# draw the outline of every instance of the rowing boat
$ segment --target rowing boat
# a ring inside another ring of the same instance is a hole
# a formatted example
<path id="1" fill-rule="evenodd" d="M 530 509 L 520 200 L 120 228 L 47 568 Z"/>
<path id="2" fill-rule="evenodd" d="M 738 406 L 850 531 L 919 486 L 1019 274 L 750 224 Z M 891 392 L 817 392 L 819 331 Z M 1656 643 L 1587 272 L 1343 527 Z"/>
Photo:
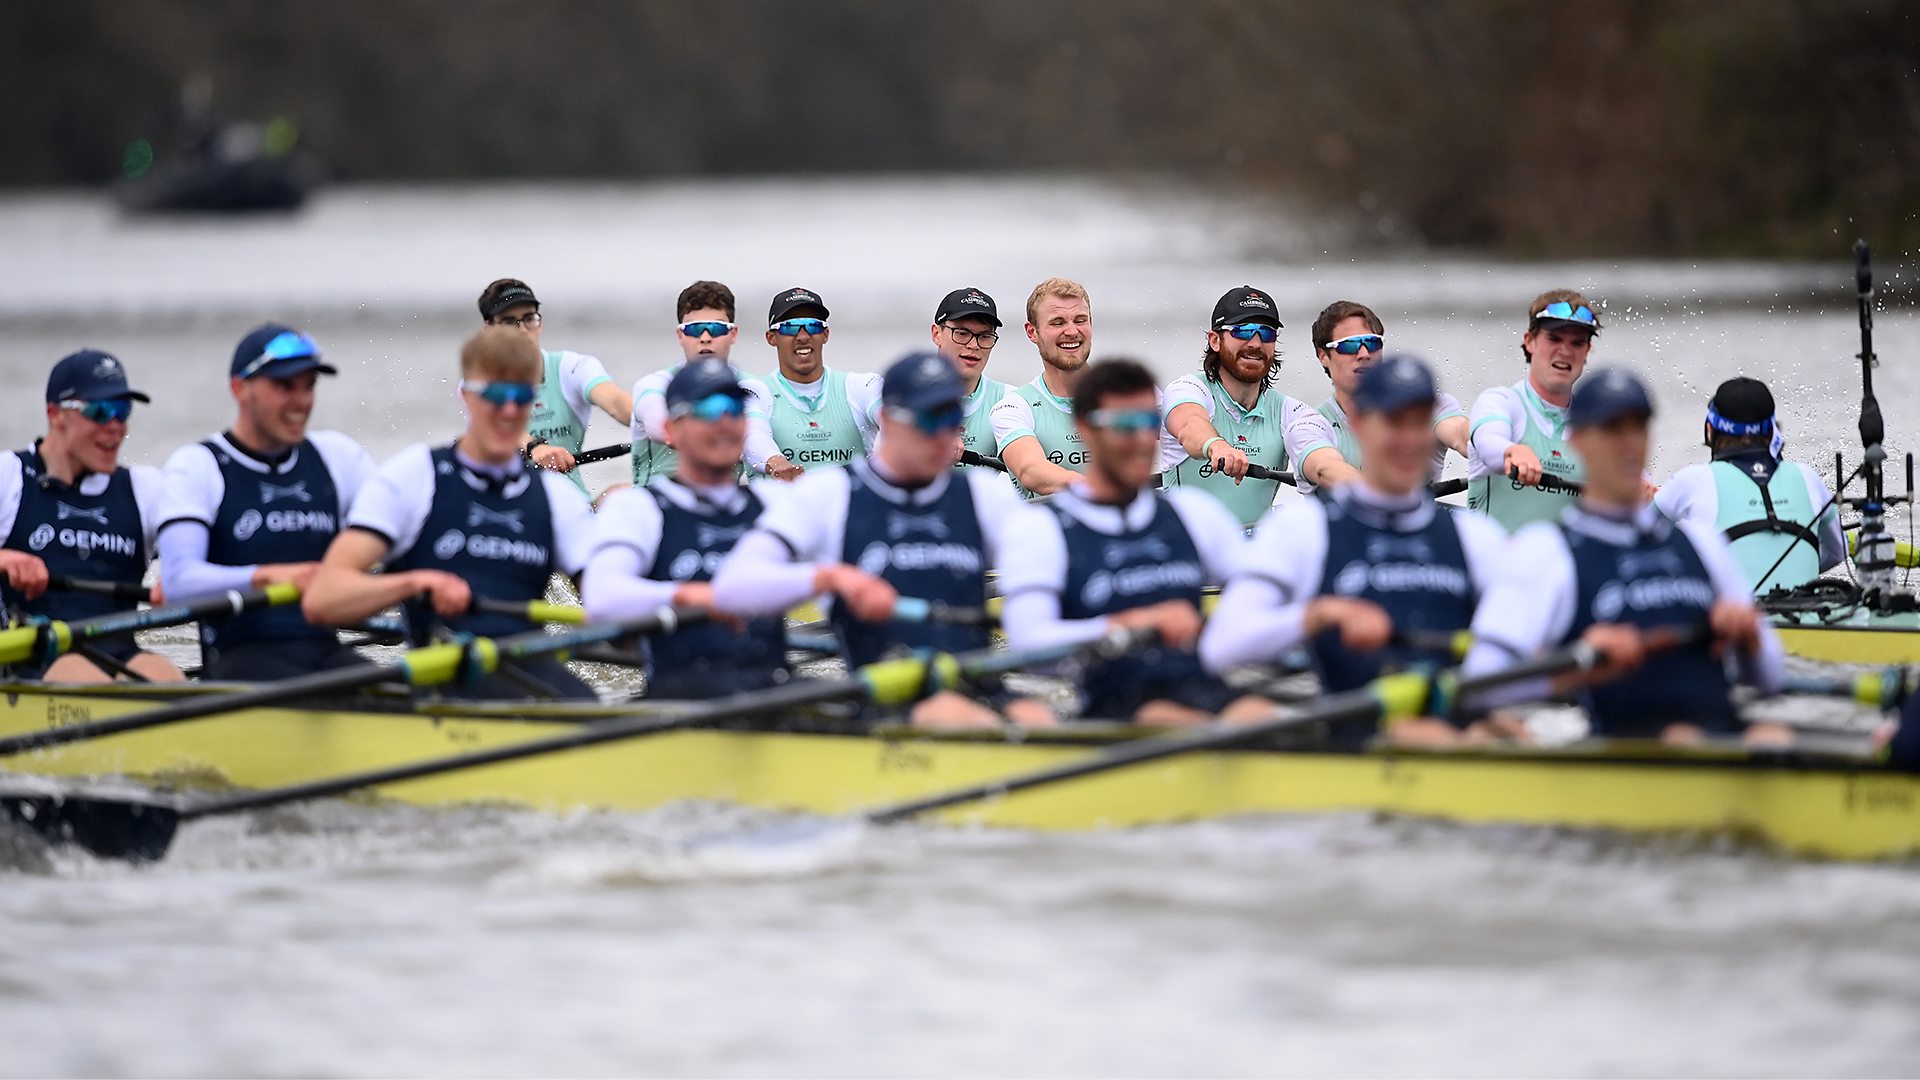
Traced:
<path id="1" fill-rule="evenodd" d="M 1909 612 L 1881 613 L 1862 610 L 1837 621 L 1822 621 L 1811 615 L 1774 615 L 1772 621 L 1786 649 L 1790 654 L 1810 660 L 1853 664 L 1894 665 L 1920 664 L 1920 614 Z"/>
<path id="2" fill-rule="evenodd" d="M 1345 754 L 1266 748 L 1199 754 L 1034 790 L 946 814 L 949 820 L 1038 829 L 1085 829 L 1155 824 L 1247 814 L 1371 811 L 1473 824 L 1494 823 L 1646 833 L 1733 834 L 1795 855 L 1873 860 L 1920 854 L 1920 777 L 1889 773 L 1855 759 L 1805 754 L 1760 758 L 1732 748 L 1681 752 L 1649 745 L 1617 743 L 1555 750 L 1507 748 Z M 379 789 L 380 796 L 417 804 L 503 803 L 545 810 L 641 811 L 684 800 L 718 800 L 771 809 L 837 813 L 1056 765 L 1139 731 L 1100 724 L 1009 740 L 998 732 L 935 734 L 899 729 L 861 735 L 814 724 L 781 729 L 694 730 L 461 772 Z M 268 787 L 538 738 L 630 709 L 590 705 L 411 705 L 397 700 L 345 707 L 268 708 L 206 718 L 191 724 L 69 744 L 11 759 L 10 768 L 56 777 L 124 775 L 164 784 Z M 19 683 L 0 687 L 0 735 L 114 717 L 187 695 L 222 692 L 218 685 L 60 687 Z"/>

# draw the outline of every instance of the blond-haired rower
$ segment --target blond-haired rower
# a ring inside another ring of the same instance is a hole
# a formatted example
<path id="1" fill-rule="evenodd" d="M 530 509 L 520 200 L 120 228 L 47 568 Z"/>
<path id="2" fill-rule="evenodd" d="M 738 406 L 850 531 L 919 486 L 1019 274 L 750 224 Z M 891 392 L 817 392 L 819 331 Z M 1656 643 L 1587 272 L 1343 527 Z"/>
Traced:
<path id="1" fill-rule="evenodd" d="M 384 462 L 358 494 L 343 531 L 329 548 L 302 604 L 307 617 L 316 623 L 351 624 L 403 603 L 412 644 L 427 642 L 436 621 L 452 631 L 492 637 L 535 629 L 524 617 L 470 612 L 473 597 L 526 602 L 542 598 L 552 574 L 578 575 L 590 542 L 592 512 L 562 473 L 528 468 L 520 452 L 545 360 L 529 336 L 506 326 L 488 326 L 469 338 L 461 350 L 459 395 L 467 413 L 467 428 L 453 443 L 437 447 L 417 443 Z M 522 679 L 494 675 L 460 691 L 474 697 L 525 696 L 529 679 L 557 696 L 591 698 L 595 694 L 557 659 L 519 664 Z"/>
<path id="2" fill-rule="evenodd" d="M 990 413 L 994 438 L 1002 459 L 1027 497 L 1061 491 L 1085 471 L 1089 457 L 1073 420 L 1071 400 L 1088 362 L 1093 335 L 1089 294 L 1082 284 L 1056 276 L 1036 285 L 1026 304 L 1025 334 L 1037 347 L 1043 366 L 1039 377 L 1007 393 Z"/>

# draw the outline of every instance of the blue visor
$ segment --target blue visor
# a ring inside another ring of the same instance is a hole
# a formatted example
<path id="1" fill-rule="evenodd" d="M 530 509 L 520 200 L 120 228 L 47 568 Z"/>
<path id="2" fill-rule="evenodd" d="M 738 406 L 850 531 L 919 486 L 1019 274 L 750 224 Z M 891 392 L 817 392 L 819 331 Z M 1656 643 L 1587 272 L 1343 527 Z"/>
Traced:
<path id="1" fill-rule="evenodd" d="M 319 346 L 307 335 L 294 331 L 287 331 L 270 339 L 259 354 L 237 374 L 242 378 L 250 378 L 269 365 L 279 362 L 298 360 L 318 360 L 320 356 Z"/>

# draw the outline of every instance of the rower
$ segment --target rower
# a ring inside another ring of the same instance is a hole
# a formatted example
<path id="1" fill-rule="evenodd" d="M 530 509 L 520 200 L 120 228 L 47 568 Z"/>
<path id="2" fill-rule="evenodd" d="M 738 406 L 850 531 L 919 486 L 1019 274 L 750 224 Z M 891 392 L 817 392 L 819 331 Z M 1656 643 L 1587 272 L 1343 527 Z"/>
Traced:
<path id="1" fill-rule="evenodd" d="M 1027 301 L 1025 333 L 1038 350 L 1043 370 L 1032 381 L 1010 391 L 990 412 L 990 421 L 999 455 L 1027 498 L 1061 491 L 1086 469 L 1087 454 L 1072 414 L 1072 396 L 1089 360 L 1092 332 L 1090 301 L 1086 288 L 1071 280 L 1055 277 L 1036 285 Z"/>
<path id="2" fill-rule="evenodd" d="M 684 288 L 677 297 L 675 338 L 682 352 L 683 360 L 642 377 L 633 387 L 632 441 L 633 482 L 637 487 L 675 474 L 675 452 L 668 441 L 669 415 L 663 396 L 668 383 L 687 363 L 706 358 L 718 359 L 732 366 L 731 351 L 738 340 L 735 295 L 729 287 L 717 281 L 700 280 Z M 747 378 L 735 367 L 731 368 L 749 393 L 746 416 L 747 426 L 744 460 L 752 471 L 786 481 L 797 478 L 803 471 L 780 454 L 769 427 L 767 394 L 758 380 Z"/>
<path id="3" fill-rule="evenodd" d="M 746 437 L 746 405 L 750 393 L 725 361 L 713 356 L 685 363 L 667 384 L 663 398 L 676 457 L 674 474 L 609 496 L 599 513 L 581 589 L 587 617 L 594 622 L 635 620 L 669 605 L 712 609 L 712 573 L 765 509 L 760 494 L 739 483 L 737 475 Z M 654 698 L 693 699 L 764 689 L 787 681 L 784 619 L 774 613 L 742 624 L 711 620 L 650 639 L 647 692 Z"/>
<path id="4" fill-rule="evenodd" d="M 311 338 L 284 325 L 269 323 L 247 334 L 234 350 L 229 385 L 239 411 L 228 431 L 176 450 L 167 461 L 158 542 L 163 590 L 170 603 L 189 603 L 284 582 L 306 588 L 374 463 L 358 442 L 338 431 L 308 431 L 319 376 L 336 374 Z M 313 625 L 290 605 L 202 621 L 203 678 L 241 680 L 277 679 L 364 662 L 354 650 L 341 644 L 333 628 Z"/>
<path id="5" fill-rule="evenodd" d="M 1094 641 L 1116 628 L 1150 628 L 1159 634 L 1154 646 L 1123 658 L 1090 661 L 1081 680 L 1081 716 L 1149 724 L 1190 724 L 1214 719 L 1250 719 L 1271 712 L 1272 703 L 1240 694 L 1203 670 L 1194 648 L 1203 626 L 1199 607 L 1205 585 L 1221 582 L 1236 563 L 1243 543 L 1239 524 L 1216 498 L 1185 487 L 1163 493 L 1149 486 L 1158 464 L 1161 421 L 1155 379 L 1136 361 L 1113 359 L 1088 366 L 1071 400 L 1079 435 L 1090 456 L 1085 475 L 1032 512 L 1019 537 L 1019 557 L 1002 564 L 1003 628 L 1012 649 L 1027 649 Z"/>
<path id="6" fill-rule="evenodd" d="M 1694 521 L 1716 528 L 1726 536 L 1754 594 L 1774 588 L 1794 589 L 1845 561 L 1847 549 L 1830 491 L 1814 468 L 1783 459 L 1784 443 L 1771 390 L 1760 380 L 1739 376 L 1721 384 L 1709 404 L 1703 434 L 1712 460 L 1680 469 L 1655 497 L 1655 504 L 1669 519 Z"/>
<path id="7" fill-rule="evenodd" d="M 984 375 L 991 352 L 999 340 L 1002 323 L 997 314 L 997 306 L 991 296 L 977 288 L 959 288 L 948 293 L 938 305 L 931 327 L 931 340 L 938 353 L 952 363 L 965 382 L 967 393 L 962 405 L 966 421 L 962 429 L 963 449 L 981 456 L 994 456 L 998 450 L 991 423 L 991 411 L 1012 389 L 1008 384 Z"/>
<path id="8" fill-rule="evenodd" d="M 466 430 L 453 444 L 436 448 L 417 443 L 383 462 L 353 504 L 346 528 L 330 546 L 301 607 L 313 623 L 354 624 L 398 603 L 404 606 L 410 643 L 428 644 L 436 617 L 452 633 L 497 637 L 536 629 L 524 615 L 471 612 L 474 598 L 513 602 L 542 600 L 553 573 L 577 574 L 582 568 L 592 525 L 592 510 L 560 473 L 527 468 L 520 452 L 544 364 L 541 352 L 529 336 L 505 326 L 488 326 L 471 336 L 461 349 L 459 394 L 469 416 Z M 596 693 L 555 658 L 542 657 L 459 688 L 456 696 L 478 698 L 525 697 L 530 685 L 539 695 L 594 700 Z"/>
<path id="9" fill-rule="evenodd" d="M 1581 464 L 1569 450 L 1566 435 L 1566 410 L 1575 385 L 1584 371 L 1594 339 L 1601 328 L 1592 305 L 1578 292 L 1558 288 L 1539 295 L 1530 306 L 1528 328 L 1521 341 L 1528 377 L 1512 385 L 1490 389 L 1478 396 L 1471 411 L 1470 506 L 1490 516 L 1510 532 L 1531 521 L 1553 521 L 1574 498 L 1572 493 L 1538 487 L 1543 478 L 1578 483 L 1582 474 Z M 1517 469 L 1518 480 L 1508 478 Z"/>
<path id="10" fill-rule="evenodd" d="M 1361 443 L 1353 432 L 1354 392 L 1360 378 L 1385 349 L 1384 323 L 1369 306 L 1341 299 L 1324 308 L 1316 318 L 1312 330 L 1315 354 L 1335 391 L 1318 409 L 1332 426 L 1339 455 L 1356 470 L 1363 466 Z M 1432 429 L 1435 445 L 1429 469 L 1429 480 L 1438 479 L 1444 468 L 1448 448 L 1466 458 L 1471 452 L 1467 412 L 1457 398 L 1443 390 L 1437 392 Z"/>
<path id="11" fill-rule="evenodd" d="M 877 374 L 840 372 L 826 367 L 823 351 L 830 335 L 829 311 L 817 293 L 798 287 L 780 292 L 770 305 L 766 342 L 776 350 L 779 367 L 762 381 L 769 396 L 769 421 L 782 458 L 803 469 L 819 465 L 847 464 L 864 456 L 872 447 L 880 404 L 880 378 Z"/>
<path id="12" fill-rule="evenodd" d="M 566 474 L 582 496 L 589 493 L 573 459 L 582 451 L 594 406 L 625 426 L 631 423 L 632 400 L 627 391 L 612 381 L 600 359 L 570 350 L 542 350 L 544 368 L 523 451 L 533 465 Z M 544 321 L 539 300 L 523 281 L 504 277 L 489 284 L 480 295 L 478 305 L 484 324 L 521 329 L 540 347 Z"/>
<path id="13" fill-rule="evenodd" d="M 1573 392 L 1567 412 L 1570 445 L 1586 465 L 1585 493 L 1557 522 L 1535 522 L 1516 534 L 1473 620 L 1473 645 L 1465 664 L 1468 675 L 1501 669 L 1581 638 L 1605 655 L 1607 669 L 1584 697 L 1595 736 L 1654 737 L 1673 743 L 1697 743 L 1704 735 L 1736 733 L 1743 724 L 1730 699 L 1729 661 L 1738 667 L 1741 679 L 1769 692 L 1779 689 L 1784 673 L 1784 648 L 1756 608 L 1737 561 L 1718 531 L 1692 521 L 1671 523 L 1643 498 L 1643 476 L 1650 444 L 1651 397 L 1638 379 L 1623 370 L 1602 370 L 1587 376 Z M 1648 653 L 1642 634 L 1652 628 L 1710 627 L 1713 639 Z M 1756 724 L 1747 736 L 1757 742 L 1779 742 L 1786 729 Z"/>
<path id="14" fill-rule="evenodd" d="M 88 349 L 69 354 L 53 366 L 46 389 L 46 434 L 27 448 L 0 458 L 0 600 L 14 613 L 37 619 L 71 621 L 112 613 L 123 605 L 110 597 L 48 588 L 52 575 L 137 587 L 142 584 L 154 551 L 163 483 L 160 471 L 148 466 L 125 467 L 118 462 L 135 402 L 149 403 L 149 396 L 129 388 L 122 362 L 105 352 Z M 87 646 L 112 667 L 149 681 L 174 681 L 183 678 L 178 668 L 163 657 L 141 650 L 132 637 L 102 639 Z M 108 682 L 116 672 L 75 651 L 43 668 L 37 664 L 15 666 L 13 678 L 68 682 Z"/>
<path id="15" fill-rule="evenodd" d="M 1296 460 L 1326 483 L 1338 482 L 1342 475 L 1324 470 L 1344 469 L 1326 421 L 1305 404 L 1272 388 L 1280 368 L 1276 342 L 1282 324 L 1271 295 L 1246 284 L 1223 293 L 1213 308 L 1200 372 L 1180 376 L 1165 388 L 1166 428 L 1162 438 L 1161 470 L 1163 487 L 1193 487 L 1217 497 L 1244 526 L 1252 526 L 1273 504 L 1279 482 L 1246 476 L 1250 464 L 1281 472 Z"/>
<path id="16" fill-rule="evenodd" d="M 1389 355 L 1369 363 L 1348 394 L 1352 434 L 1364 463 L 1355 481 L 1338 486 L 1324 499 L 1299 499 L 1278 508 L 1257 529 L 1201 640 L 1200 654 L 1210 671 L 1274 661 L 1308 644 L 1325 691 L 1354 691 L 1388 671 L 1453 666 L 1453 652 L 1440 642 L 1471 625 L 1477 601 L 1500 564 L 1508 540 L 1498 525 L 1470 511 L 1450 512 L 1438 508 L 1427 492 L 1435 416 L 1443 404 L 1429 367 L 1416 359 Z M 1387 732 L 1396 742 L 1453 742 L 1455 729 L 1444 721 L 1428 719 L 1397 723 Z M 1336 740 L 1356 747 L 1364 733 L 1343 728 Z"/>
<path id="17" fill-rule="evenodd" d="M 987 470 L 956 471 L 966 383 L 947 360 L 934 353 L 916 353 L 889 367 L 882 384 L 881 434 L 873 454 L 846 467 L 811 471 L 771 505 L 714 576 L 712 598 L 720 611 L 751 617 L 775 615 L 814 596 L 831 596 L 830 618 L 848 664 L 863 667 L 901 648 L 962 652 L 988 648 L 992 638 L 986 626 L 900 621 L 891 617 L 901 596 L 955 608 L 984 609 L 989 566 L 1006 568 L 1015 544 L 1026 541 L 1026 511 L 1009 483 Z M 925 726 L 980 726 L 1000 723 L 994 709 L 950 690 L 918 702 L 909 717 Z M 1014 721 L 1043 724 L 1052 718 L 1047 710 L 987 686 L 988 697 Z"/>

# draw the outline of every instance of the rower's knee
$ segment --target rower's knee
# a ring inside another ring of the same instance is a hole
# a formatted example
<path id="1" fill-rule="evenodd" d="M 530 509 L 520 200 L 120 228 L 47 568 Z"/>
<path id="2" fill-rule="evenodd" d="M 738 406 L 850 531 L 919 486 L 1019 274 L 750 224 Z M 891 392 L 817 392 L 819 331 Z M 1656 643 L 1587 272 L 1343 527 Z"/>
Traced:
<path id="1" fill-rule="evenodd" d="M 1145 726 L 1168 727 L 1191 727 L 1211 722 L 1215 718 L 1208 712 L 1162 698 L 1144 703 L 1134 714 L 1132 722 Z"/>
<path id="2" fill-rule="evenodd" d="M 1006 702 L 1003 709 L 1004 715 L 1008 721 L 1021 726 L 1037 728 L 1059 726 L 1060 720 L 1058 712 L 1046 702 L 1034 697 L 1017 697 Z"/>
<path id="3" fill-rule="evenodd" d="M 1757 722 L 1749 724 L 1744 733 L 1743 740 L 1748 747 L 1771 749 L 1783 749 L 1791 747 L 1796 739 L 1791 728 L 1783 724 L 1771 722 Z"/>
<path id="4" fill-rule="evenodd" d="M 1662 730 L 1659 741 L 1665 746 L 1692 747 L 1702 745 L 1706 738 L 1705 731 L 1696 725 L 1685 723 L 1675 723 L 1669 725 Z"/>
<path id="5" fill-rule="evenodd" d="M 1278 707 L 1272 700 L 1256 695 L 1249 694 L 1236 699 L 1224 708 L 1218 716 L 1221 721 L 1229 725 L 1249 724 L 1273 718 Z"/>
<path id="6" fill-rule="evenodd" d="M 153 653 L 142 652 L 137 654 L 127 662 L 127 667 L 136 674 L 150 682 L 175 682 L 184 680 L 184 675 L 176 665 L 164 657 Z"/>
<path id="7" fill-rule="evenodd" d="M 997 728 L 1001 722 L 999 714 L 985 705 L 952 691 L 941 691 L 915 704 L 908 717 L 914 726 L 937 729 L 964 729 Z"/>
<path id="8" fill-rule="evenodd" d="M 58 658 L 48 666 L 42 677 L 44 681 L 56 683 L 98 683 L 110 681 L 112 676 L 83 656 L 68 654 Z"/>
<path id="9" fill-rule="evenodd" d="M 1383 735 L 1386 742 L 1394 746 L 1423 747 L 1450 746 L 1462 741 L 1462 733 L 1449 722 L 1431 717 L 1414 717 L 1398 721 L 1385 728 Z"/>

